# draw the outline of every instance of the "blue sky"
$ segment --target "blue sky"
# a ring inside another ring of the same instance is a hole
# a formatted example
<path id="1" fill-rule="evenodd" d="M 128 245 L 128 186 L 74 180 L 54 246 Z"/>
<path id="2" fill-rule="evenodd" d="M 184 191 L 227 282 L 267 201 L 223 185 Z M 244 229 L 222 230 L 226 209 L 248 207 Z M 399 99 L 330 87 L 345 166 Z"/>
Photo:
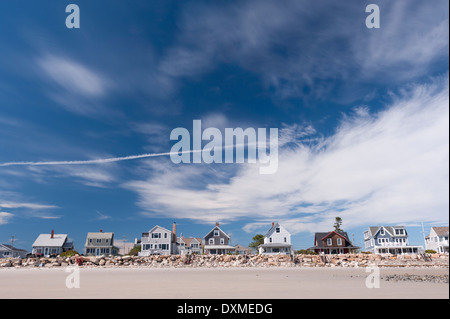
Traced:
<path id="1" fill-rule="evenodd" d="M 256 233 L 266 233 L 272 221 L 280 221 L 291 233 L 295 249 L 312 247 L 314 232 L 331 230 L 336 215 L 343 219 L 343 227 L 362 246 L 362 233 L 368 226 L 383 224 L 408 226 L 411 244 L 422 244 L 422 222 L 427 233 L 430 226 L 449 225 L 449 128 L 448 115 L 449 29 L 448 1 L 391 0 L 387 1 L 224 1 L 28 1 L 0 2 L 0 242 L 6 243 L 15 235 L 15 246 L 31 250 L 32 243 L 40 233 L 67 233 L 75 242 L 75 247 L 81 251 L 88 231 L 114 231 L 117 238 L 131 241 L 156 225 L 169 228 L 175 220 L 182 235 L 203 237 L 217 221 L 231 235 L 233 244 L 247 245 Z M 1 165 L 10 163 L 98 160 L 144 154 L 169 152 L 174 142 L 168 139 L 173 128 L 182 127 L 192 130 L 193 119 L 201 119 L 204 128 L 279 128 L 279 167 L 274 175 L 259 175 L 256 164 L 173 164 L 167 156 L 79 165 Z M 81 10 L 81 29 L 67 29 L 65 7 L 75 2 Z M 380 7 L 381 29 L 367 29 L 365 7 L 370 2 Z"/>

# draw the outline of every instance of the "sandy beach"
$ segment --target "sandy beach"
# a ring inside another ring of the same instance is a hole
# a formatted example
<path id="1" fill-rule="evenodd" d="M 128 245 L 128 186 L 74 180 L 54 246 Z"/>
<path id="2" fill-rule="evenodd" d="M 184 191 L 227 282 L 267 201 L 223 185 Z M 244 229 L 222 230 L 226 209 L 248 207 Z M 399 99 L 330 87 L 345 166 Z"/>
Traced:
<path id="1" fill-rule="evenodd" d="M 449 275 L 449 268 L 380 268 L 380 288 L 367 288 L 366 279 L 370 275 L 365 268 L 273 268 L 96 268 L 79 268 L 79 288 L 67 288 L 66 283 L 73 272 L 67 272 L 65 268 L 0 269 L 0 299 L 35 299 L 60 298 L 64 299 L 81 298 L 87 299 L 108 298 L 189 299 L 335 299 L 347 298 L 358 299 L 429 299 L 449 298 L 449 285 L 445 283 L 405 281 L 387 281 L 383 278 L 389 275 Z"/>

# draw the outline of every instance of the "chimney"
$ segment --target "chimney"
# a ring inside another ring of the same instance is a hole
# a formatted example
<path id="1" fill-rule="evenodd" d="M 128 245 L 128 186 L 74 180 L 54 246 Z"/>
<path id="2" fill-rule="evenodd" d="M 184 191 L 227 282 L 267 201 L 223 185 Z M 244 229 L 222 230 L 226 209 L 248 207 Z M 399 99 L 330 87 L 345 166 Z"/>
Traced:
<path id="1" fill-rule="evenodd" d="M 274 222 L 272 222 L 272 229 L 274 226 Z"/>
<path id="2" fill-rule="evenodd" d="M 219 223 L 217 221 L 216 223 L 216 227 L 219 227 Z"/>
<path id="3" fill-rule="evenodd" d="M 54 230 L 52 230 L 51 233 L 51 237 L 49 238 L 54 238 Z"/>
<path id="4" fill-rule="evenodd" d="M 176 228 L 176 222 L 173 222 L 173 227 L 172 227 L 173 229 L 172 230 L 173 242 L 176 242 L 177 241 Z"/>
<path id="5" fill-rule="evenodd" d="M 100 229 L 100 233 L 102 233 L 102 229 Z"/>

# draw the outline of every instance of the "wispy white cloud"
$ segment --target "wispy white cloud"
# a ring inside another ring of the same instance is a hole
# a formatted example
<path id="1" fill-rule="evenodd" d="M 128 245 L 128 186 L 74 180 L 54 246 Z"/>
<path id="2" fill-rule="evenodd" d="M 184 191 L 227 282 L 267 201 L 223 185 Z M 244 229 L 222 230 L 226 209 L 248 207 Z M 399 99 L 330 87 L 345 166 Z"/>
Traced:
<path id="1" fill-rule="evenodd" d="M 23 202 L 18 202 L 4 201 L 0 200 L 0 208 L 25 208 L 41 210 L 42 209 L 50 209 L 57 208 L 57 206 L 51 205 L 40 204 Z"/>
<path id="2" fill-rule="evenodd" d="M 440 79 L 430 84 L 412 86 L 394 98 L 385 110 L 372 114 L 360 108 L 345 117 L 333 136 L 318 140 L 314 143 L 303 143 L 296 138 L 306 133 L 305 129 L 293 134 L 294 130 L 288 130 L 297 147 L 281 149 L 279 155 L 279 169 L 275 175 L 259 175 L 257 165 L 234 165 L 235 171 L 218 180 L 214 172 L 229 168 L 225 166 L 191 165 L 172 166 L 155 161 L 148 164 L 153 173 L 146 179 L 125 183 L 124 187 L 139 194 L 138 205 L 150 215 L 192 219 L 201 222 L 254 218 L 256 224 L 249 224 L 244 228 L 248 230 L 276 219 L 285 221 L 293 232 L 312 231 L 329 228 L 335 215 L 344 218 L 348 227 L 384 223 L 444 222 L 448 220 L 448 180 L 449 144 L 448 81 Z M 315 131 L 310 127 L 306 132 L 311 134 Z"/>
<path id="3" fill-rule="evenodd" d="M 418 0 L 381 1 L 382 27 L 376 30 L 368 30 L 365 26 L 364 3 L 324 1 L 305 4 L 301 1 L 283 1 L 283 5 L 272 1 L 259 0 L 255 1 L 250 0 L 223 4 L 205 5 L 193 4 L 185 6 L 179 24 L 182 31 L 159 62 L 158 73 L 154 75 L 175 89 L 181 79 L 196 79 L 224 64 L 236 65 L 259 76 L 266 87 L 274 90 L 274 98 L 309 97 L 324 99 L 335 91 L 337 84 L 341 90 L 346 87 L 345 94 L 333 98 L 351 101 L 357 95 L 353 92 L 363 90 L 359 85 L 410 80 L 427 74 L 431 64 L 437 61 L 444 63 L 448 54 L 448 1 L 440 0 L 434 5 Z M 373 88 L 367 88 L 364 94 L 373 94 Z"/>
<path id="4" fill-rule="evenodd" d="M 5 224 L 7 224 L 10 218 L 11 219 L 13 216 L 13 214 L 6 212 L 4 212 L 0 211 L 0 225 Z"/>
<path id="5" fill-rule="evenodd" d="M 60 208 L 54 205 L 35 203 L 23 199 L 24 196 L 18 193 L 9 191 L 0 191 L 0 224 L 8 224 L 13 218 L 27 216 L 35 218 L 45 219 L 52 218 L 59 218 L 62 216 L 56 216 L 49 212 L 49 211 Z M 3 210 L 9 210 L 7 212 Z"/>
<path id="6" fill-rule="evenodd" d="M 38 59 L 38 63 L 42 70 L 53 80 L 63 88 L 68 91 L 78 94 L 92 96 L 101 96 L 105 94 L 107 85 L 104 79 L 95 73 L 90 69 L 79 63 L 69 59 L 51 55 L 47 55 Z"/>
<path id="7" fill-rule="evenodd" d="M 105 106 L 105 101 L 108 97 L 107 93 L 110 93 L 115 86 L 114 82 L 100 71 L 93 68 L 71 58 L 61 55 L 45 53 L 36 58 L 37 71 L 40 77 L 44 79 L 48 85 L 45 89 L 48 96 L 59 105 L 71 112 L 87 116 L 97 116 L 100 114 L 106 118 L 119 115 L 117 110 Z"/>

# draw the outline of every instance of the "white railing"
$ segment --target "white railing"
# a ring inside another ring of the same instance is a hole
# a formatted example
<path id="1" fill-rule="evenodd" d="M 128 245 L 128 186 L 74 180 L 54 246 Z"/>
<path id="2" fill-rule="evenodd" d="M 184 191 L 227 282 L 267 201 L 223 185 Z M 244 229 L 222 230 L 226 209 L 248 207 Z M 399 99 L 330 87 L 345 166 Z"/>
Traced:
<path id="1" fill-rule="evenodd" d="M 408 246 L 408 243 L 406 242 L 385 242 L 383 243 L 377 243 L 377 245 L 375 246 L 382 247 L 403 247 Z"/>

